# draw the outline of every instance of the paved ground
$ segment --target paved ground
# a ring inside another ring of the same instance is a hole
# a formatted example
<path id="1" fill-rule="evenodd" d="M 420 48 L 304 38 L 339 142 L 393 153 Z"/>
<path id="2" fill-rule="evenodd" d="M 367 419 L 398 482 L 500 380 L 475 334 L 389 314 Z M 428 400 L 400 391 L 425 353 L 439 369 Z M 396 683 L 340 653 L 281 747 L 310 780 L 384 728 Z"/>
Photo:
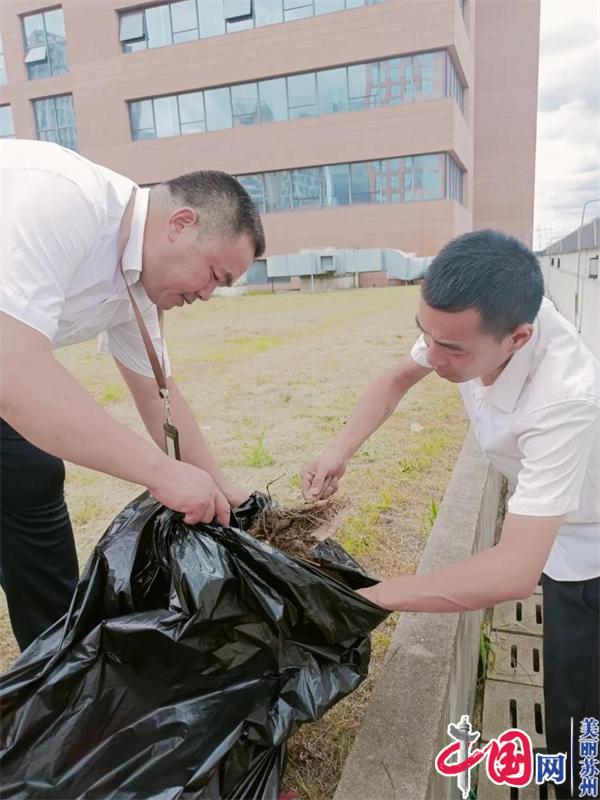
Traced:
<path id="1" fill-rule="evenodd" d="M 169 313 L 166 328 L 175 376 L 193 409 L 210 444 L 232 478 L 252 489 L 263 489 L 273 480 L 272 495 L 283 504 L 300 503 L 297 473 L 301 464 L 318 454 L 346 418 L 361 390 L 369 381 L 404 355 L 418 336 L 414 321 L 418 295 L 416 286 L 316 294 L 261 295 L 216 299 Z M 346 508 L 338 523 L 337 537 L 371 572 L 384 577 L 415 570 L 467 427 L 457 388 L 431 375 L 411 392 L 395 414 L 352 461 L 340 492 Z M 340 770 L 353 739 L 372 681 L 292 741 L 288 778 L 289 788 L 299 788 L 308 800 L 332 796 Z M 68 466 L 66 491 L 82 566 L 96 542 L 114 515 L 141 490 L 137 487 L 79 467 Z M 116 419 L 142 432 L 142 426 L 111 359 L 97 354 L 94 342 L 59 351 L 58 357 Z M 0 609 L 0 669 L 6 669 L 17 655 L 4 604 Z M 388 634 L 396 621 L 393 614 L 386 629 L 374 633 L 374 674 L 389 641 Z"/>

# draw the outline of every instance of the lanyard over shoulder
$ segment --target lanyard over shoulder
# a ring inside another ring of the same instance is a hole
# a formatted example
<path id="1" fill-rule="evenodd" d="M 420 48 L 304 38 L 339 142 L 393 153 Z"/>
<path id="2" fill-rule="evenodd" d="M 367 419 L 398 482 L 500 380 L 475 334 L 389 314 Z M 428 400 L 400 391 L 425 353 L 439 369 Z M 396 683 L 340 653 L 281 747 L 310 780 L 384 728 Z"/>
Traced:
<path id="1" fill-rule="evenodd" d="M 170 395 L 165 376 L 164 346 L 162 350 L 162 365 L 158 358 L 151 338 L 141 313 L 125 277 L 122 262 L 124 252 L 130 237 L 137 187 L 134 187 L 122 218 L 119 231 L 118 254 L 118 267 L 123 277 L 133 310 L 158 388 L 159 394 L 164 403 L 165 417 L 164 427 L 167 453 L 179 459 L 179 445 L 177 429 L 171 424 Z M 163 311 L 157 307 L 161 338 L 163 342 Z"/>

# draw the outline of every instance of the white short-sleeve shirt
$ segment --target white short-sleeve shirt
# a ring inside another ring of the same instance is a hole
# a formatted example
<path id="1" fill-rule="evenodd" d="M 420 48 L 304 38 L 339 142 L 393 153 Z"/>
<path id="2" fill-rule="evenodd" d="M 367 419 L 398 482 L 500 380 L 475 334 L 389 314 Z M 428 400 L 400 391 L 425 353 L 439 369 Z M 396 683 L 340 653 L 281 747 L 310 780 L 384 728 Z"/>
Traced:
<path id="1" fill-rule="evenodd" d="M 600 576 L 600 365 L 573 328 L 548 299 L 544 299 L 534 325 L 531 341 L 516 353 L 493 384 L 485 388 L 479 378 L 459 384 L 462 397 L 479 442 L 489 461 L 506 477 L 513 492 L 508 503 L 508 512 L 529 516 L 565 516 L 543 572 L 555 580 L 574 581 Z M 421 366 L 428 367 L 426 344 L 422 335 L 411 350 L 412 359 Z"/>
<path id="2" fill-rule="evenodd" d="M 117 261 L 120 223 L 135 183 L 130 180 L 53 143 L 25 140 L 0 140 L 0 283 L 0 310 L 37 330 L 49 339 L 54 349 L 90 339 L 100 334 L 99 347 L 135 372 L 149 377 L 153 374 Z M 163 351 L 168 375 L 170 370 L 166 347 L 161 340 L 157 310 L 146 294 L 141 282 L 143 238 L 150 190 L 138 188 L 129 240 L 123 256 L 123 269 L 160 359 Z"/>

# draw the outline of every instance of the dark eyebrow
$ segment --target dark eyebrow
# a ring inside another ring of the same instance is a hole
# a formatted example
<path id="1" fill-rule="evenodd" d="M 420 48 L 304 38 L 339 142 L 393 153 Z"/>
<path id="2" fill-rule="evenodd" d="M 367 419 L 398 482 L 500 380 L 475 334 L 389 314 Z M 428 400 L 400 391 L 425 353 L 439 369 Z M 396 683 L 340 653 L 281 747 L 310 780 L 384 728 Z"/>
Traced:
<path id="1" fill-rule="evenodd" d="M 456 344 L 434 340 L 437 344 L 448 349 L 452 351 L 460 352 L 464 352 L 464 348 Z M 418 318 L 418 315 L 415 315 L 415 321 L 417 326 L 422 333 L 426 334 L 427 332 L 423 328 Z"/>

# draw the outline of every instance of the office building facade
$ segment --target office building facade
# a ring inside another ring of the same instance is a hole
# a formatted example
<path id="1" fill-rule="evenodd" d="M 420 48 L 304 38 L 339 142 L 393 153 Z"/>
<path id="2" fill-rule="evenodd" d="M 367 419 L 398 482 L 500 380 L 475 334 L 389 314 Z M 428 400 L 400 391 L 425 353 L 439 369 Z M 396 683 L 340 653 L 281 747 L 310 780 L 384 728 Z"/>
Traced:
<path id="1" fill-rule="evenodd" d="M 539 17 L 539 0 L 179 0 L 154 4 L 143 0 L 63 0 L 62 5 L 44 6 L 34 0 L 4 0 L 0 6 L 0 135 L 54 140 L 147 186 L 197 168 L 221 169 L 238 176 L 263 214 L 270 256 L 313 248 L 395 248 L 429 257 L 449 239 L 473 228 L 500 227 L 531 245 L 532 228 Z"/>

